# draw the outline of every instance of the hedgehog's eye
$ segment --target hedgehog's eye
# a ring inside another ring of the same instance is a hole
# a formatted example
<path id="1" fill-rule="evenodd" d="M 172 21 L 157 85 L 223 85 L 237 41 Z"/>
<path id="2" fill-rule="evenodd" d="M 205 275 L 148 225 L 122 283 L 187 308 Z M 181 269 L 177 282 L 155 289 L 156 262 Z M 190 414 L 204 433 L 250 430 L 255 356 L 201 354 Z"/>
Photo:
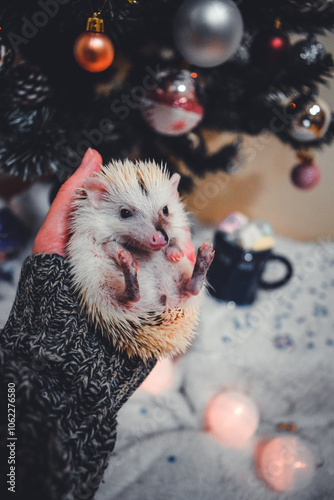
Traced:
<path id="1" fill-rule="evenodd" d="M 163 215 L 168 216 L 169 214 L 169 210 L 167 205 L 163 207 L 162 211 Z"/>
<path id="2" fill-rule="evenodd" d="M 132 212 L 130 210 L 126 209 L 121 209 L 120 214 L 121 218 L 128 218 L 132 216 Z"/>

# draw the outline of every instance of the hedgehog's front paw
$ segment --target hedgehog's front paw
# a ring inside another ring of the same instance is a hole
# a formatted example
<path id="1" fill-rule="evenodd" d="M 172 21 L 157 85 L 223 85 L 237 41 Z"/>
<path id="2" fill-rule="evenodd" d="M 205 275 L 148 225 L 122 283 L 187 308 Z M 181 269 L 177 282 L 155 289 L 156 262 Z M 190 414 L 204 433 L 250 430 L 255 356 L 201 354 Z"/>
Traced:
<path id="1" fill-rule="evenodd" d="M 182 250 L 175 246 L 168 246 L 164 251 L 166 257 L 169 261 L 174 263 L 179 261 L 184 257 L 184 253 Z"/>

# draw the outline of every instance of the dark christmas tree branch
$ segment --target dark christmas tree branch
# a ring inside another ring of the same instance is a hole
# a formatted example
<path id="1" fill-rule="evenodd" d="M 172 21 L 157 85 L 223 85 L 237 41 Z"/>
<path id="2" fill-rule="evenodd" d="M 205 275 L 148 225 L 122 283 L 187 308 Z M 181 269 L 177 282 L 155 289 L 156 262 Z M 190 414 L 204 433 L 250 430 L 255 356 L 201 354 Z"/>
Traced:
<path id="1" fill-rule="evenodd" d="M 238 52 L 228 61 L 210 69 L 186 64 L 175 45 L 172 33 L 173 20 L 180 5 L 180 0 L 138 0 L 135 4 L 125 0 L 107 0 L 103 13 L 105 31 L 115 45 L 116 61 L 103 73 L 88 73 L 75 64 L 72 47 L 77 36 L 85 30 L 87 18 L 102 6 L 100 1 L 70 0 L 61 5 L 55 0 L 44 4 L 42 0 L 0 1 L 0 19 L 7 42 L 25 65 L 12 67 L 0 75 L 0 106 L 2 117 L 0 128 L 0 158 L 2 171 L 27 179 L 54 172 L 61 181 L 67 178 L 79 164 L 88 146 L 98 149 L 107 163 L 112 157 L 123 158 L 127 156 L 148 157 L 167 162 L 171 170 L 177 170 L 177 159 L 181 160 L 194 175 L 204 175 L 205 171 L 229 170 L 239 149 L 238 143 L 225 146 L 214 155 L 208 155 L 201 132 L 206 129 L 255 135 L 267 130 L 299 150 L 304 146 L 317 148 L 332 141 L 332 127 L 322 136 L 304 145 L 289 135 L 290 121 L 284 122 L 289 100 L 298 100 L 300 110 L 316 95 L 318 85 L 326 83 L 333 71 L 333 57 L 320 45 L 308 38 L 309 34 L 324 33 L 334 28 L 334 3 L 321 0 L 240 0 L 237 4 L 244 20 L 244 36 Z M 140 109 L 149 81 L 152 88 L 159 89 L 159 73 L 184 69 L 197 75 L 196 88 L 197 100 L 204 110 L 202 122 L 191 132 L 199 140 L 189 140 L 189 133 L 174 138 L 162 135 L 144 122 Z M 277 17 L 281 22 L 281 29 L 287 33 L 304 33 L 305 43 L 293 45 L 278 66 L 271 64 L 263 65 L 252 51 L 254 40 L 265 30 L 272 30 Z M 183 184 L 191 186 L 190 179 Z"/>

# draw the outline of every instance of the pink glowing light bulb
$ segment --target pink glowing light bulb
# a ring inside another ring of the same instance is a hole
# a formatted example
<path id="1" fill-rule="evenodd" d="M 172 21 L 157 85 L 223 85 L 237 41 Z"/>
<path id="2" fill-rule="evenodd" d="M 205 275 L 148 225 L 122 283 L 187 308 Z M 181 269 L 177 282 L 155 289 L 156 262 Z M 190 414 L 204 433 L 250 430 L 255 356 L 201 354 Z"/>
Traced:
<path id="1" fill-rule="evenodd" d="M 273 439 L 260 445 L 256 458 L 259 475 L 266 484 L 274 490 L 280 492 L 293 492 L 301 489 L 307 486 L 311 481 L 315 471 L 315 464 L 312 454 L 304 442 L 295 436 L 281 436 Z"/>
<path id="2" fill-rule="evenodd" d="M 249 440 L 254 434 L 258 426 L 259 420 L 259 413 L 257 408 L 253 401 L 247 396 L 236 391 L 227 391 L 218 394 L 210 400 L 205 410 L 204 419 L 204 424 L 207 431 L 225 446 L 234 447 L 242 447 L 246 445 Z"/>

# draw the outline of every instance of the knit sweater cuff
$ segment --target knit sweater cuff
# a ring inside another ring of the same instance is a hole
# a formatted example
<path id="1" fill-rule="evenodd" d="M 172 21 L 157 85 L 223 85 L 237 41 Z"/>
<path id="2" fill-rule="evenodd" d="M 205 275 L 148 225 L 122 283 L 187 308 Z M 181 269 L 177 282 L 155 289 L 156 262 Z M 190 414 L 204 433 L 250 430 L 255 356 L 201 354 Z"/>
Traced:
<path id="1" fill-rule="evenodd" d="M 60 492 L 70 488 L 69 498 L 80 498 L 78 491 L 89 484 L 92 492 L 96 490 L 115 442 L 116 413 L 153 368 L 155 360 L 146 362 L 136 357 L 129 359 L 125 353 L 115 351 L 104 336 L 90 325 L 73 288 L 69 266 L 64 258 L 58 255 L 37 254 L 27 258 L 23 266 L 16 297 L 8 320 L 0 335 L 0 377 L 4 389 L 10 381 L 15 383 L 16 391 L 17 432 L 20 433 L 21 453 L 17 458 L 22 466 L 21 474 L 26 480 L 23 488 L 45 485 L 46 498 L 62 498 Z M 36 476 L 36 461 L 43 465 L 41 477 Z"/>
<path id="2" fill-rule="evenodd" d="M 85 366 L 91 370 L 93 365 L 99 364 L 99 373 L 105 368 L 109 374 L 116 369 L 118 376 L 114 373 L 109 382 L 113 389 L 113 408 L 116 412 L 138 385 L 142 382 L 157 361 L 145 362 L 138 357 L 130 358 L 124 353 L 116 352 L 102 333 L 97 331 L 88 322 L 86 313 L 80 306 L 78 297 L 73 287 L 69 265 L 64 258 L 56 254 L 36 254 L 27 258 L 24 263 L 13 308 L 1 335 L 0 344 L 15 351 L 15 356 L 21 356 L 30 361 L 32 368 L 41 371 L 47 368 L 63 372 L 62 377 L 75 387 L 77 377 L 82 378 Z"/>

